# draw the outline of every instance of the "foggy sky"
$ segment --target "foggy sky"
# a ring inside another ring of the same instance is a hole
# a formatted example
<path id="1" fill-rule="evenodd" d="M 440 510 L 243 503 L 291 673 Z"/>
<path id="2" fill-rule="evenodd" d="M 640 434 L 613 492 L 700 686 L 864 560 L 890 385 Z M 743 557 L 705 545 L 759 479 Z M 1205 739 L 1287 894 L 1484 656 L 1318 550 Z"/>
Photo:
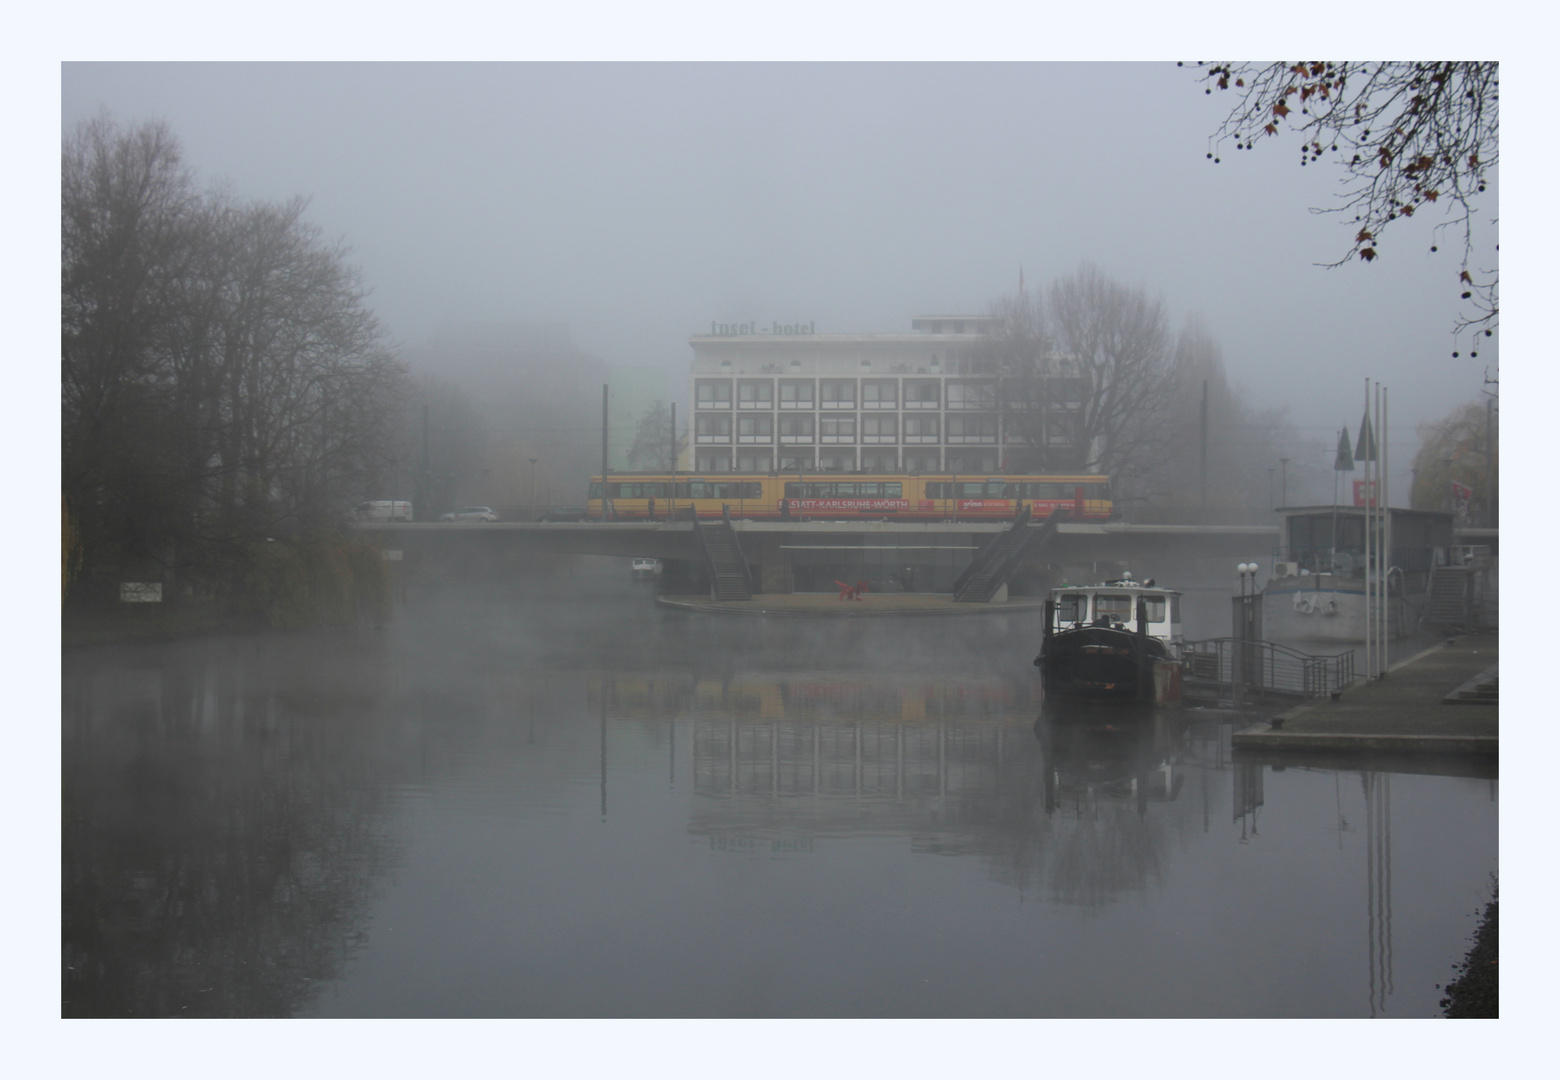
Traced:
<path id="1" fill-rule="evenodd" d="M 63 64 L 62 131 L 106 107 L 124 125 L 155 117 L 169 122 L 201 180 L 261 200 L 308 195 L 310 220 L 350 244 L 382 321 L 399 344 L 418 346 L 445 320 L 566 321 L 579 345 L 614 364 L 654 364 L 685 386 L 690 336 L 717 321 L 815 321 L 820 333 L 907 331 L 913 314 L 980 311 L 1024 276 L 1032 290 L 1090 260 L 1117 279 L 1162 296 L 1175 323 L 1198 313 L 1222 346 L 1230 374 L 1258 406 L 1290 404 L 1292 421 L 1330 447 L 1341 424 L 1356 434 L 1366 374 L 1391 387 L 1394 501 L 1405 502 L 1416 425 L 1478 395 L 1498 337 L 1475 358 L 1452 359 L 1458 258 L 1449 239 L 1435 256 L 1423 217 L 1387 234 L 1378 262 L 1320 269 L 1346 252 L 1351 230 L 1341 218 L 1309 212 L 1330 202 L 1340 176 L 1325 163 L 1301 168 L 1296 143 L 1276 140 L 1208 161 L 1209 137 L 1233 99 L 1205 96 L 1194 69 L 1166 62 L 993 64 Z"/>

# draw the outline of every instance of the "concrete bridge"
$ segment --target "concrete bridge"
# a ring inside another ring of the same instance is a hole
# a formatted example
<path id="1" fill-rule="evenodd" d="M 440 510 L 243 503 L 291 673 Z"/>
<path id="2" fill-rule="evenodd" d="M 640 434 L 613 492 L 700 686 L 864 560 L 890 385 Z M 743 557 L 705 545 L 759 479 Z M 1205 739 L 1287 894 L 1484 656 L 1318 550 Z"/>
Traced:
<path id="1" fill-rule="evenodd" d="M 948 591 L 952 580 L 983 546 L 1008 527 L 1005 523 L 910 523 L 877 521 L 739 522 L 732 523 L 759 592 L 770 593 L 824 590 L 839 566 L 927 568 L 915 577 L 911 591 Z M 656 523 L 364 523 L 355 528 L 414 559 L 525 552 L 655 558 L 697 564 L 704 558 L 691 521 Z M 1278 526 L 1067 523 L 1026 564 L 1023 570 L 1042 574 L 1047 568 L 1099 566 L 1101 574 L 1122 566 L 1172 582 L 1172 565 L 1182 573 L 1213 570 L 1222 578 L 1236 561 L 1270 562 L 1280 538 Z"/>

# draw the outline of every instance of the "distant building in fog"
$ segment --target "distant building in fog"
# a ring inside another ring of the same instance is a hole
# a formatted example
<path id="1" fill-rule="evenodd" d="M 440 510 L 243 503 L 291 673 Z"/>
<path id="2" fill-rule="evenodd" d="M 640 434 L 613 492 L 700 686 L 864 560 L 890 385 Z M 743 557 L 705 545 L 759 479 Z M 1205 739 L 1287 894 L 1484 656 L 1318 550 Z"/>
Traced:
<path id="1" fill-rule="evenodd" d="M 992 473 L 1034 468 L 1024 432 L 1037 430 L 1053 461 L 1075 450 L 1080 379 L 1059 369 L 1045 376 L 1051 385 L 1037 398 L 1031 379 L 1026 395 L 1045 404 L 1042 409 L 1023 408 L 1015 388 L 999 377 L 989 334 L 996 319 L 987 315 L 931 315 L 912 318 L 912 332 L 897 334 L 816 334 L 812 323 L 712 323 L 709 334 L 693 335 L 691 465 L 695 472 L 831 471 L 835 472 Z"/>

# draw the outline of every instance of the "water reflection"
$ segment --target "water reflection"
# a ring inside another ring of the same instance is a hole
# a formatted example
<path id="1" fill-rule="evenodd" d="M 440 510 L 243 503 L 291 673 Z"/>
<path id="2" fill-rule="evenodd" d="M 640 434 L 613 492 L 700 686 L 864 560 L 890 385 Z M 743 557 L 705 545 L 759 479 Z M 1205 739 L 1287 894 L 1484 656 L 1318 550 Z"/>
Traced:
<path id="1" fill-rule="evenodd" d="M 398 754 L 377 727 L 375 684 L 362 670 L 334 669 L 342 677 L 314 681 L 278 674 L 275 655 L 261 651 L 242 659 L 185 648 L 89 667 L 67 656 L 63 700 L 63 1014 L 67 1016 L 284 1016 L 293 1014 L 324 982 L 336 978 L 361 942 L 357 920 L 397 853 L 386 828 L 387 784 Z"/>
<path id="2" fill-rule="evenodd" d="M 676 777 L 675 721 L 686 722 L 691 739 L 692 799 L 689 830 L 721 851 L 797 853 L 823 837 L 899 836 L 908 839 L 912 853 L 976 855 L 992 878 L 1060 905 L 1097 908 L 1162 881 L 1170 838 L 1185 829 L 1208 825 L 1209 787 L 1201 784 L 1202 803 L 1180 802 L 1189 773 L 1230 772 L 1236 818 L 1251 817 L 1261 802 L 1261 768 L 1227 766 L 1218 719 L 1201 720 L 1181 710 L 1035 716 L 1037 692 L 1032 679 L 866 676 L 817 673 L 752 673 L 721 678 L 594 675 L 587 694 L 603 716 L 620 722 L 667 723 L 668 776 Z"/>
<path id="3" fill-rule="evenodd" d="M 604 624 L 600 637 L 475 606 L 407 620 L 382 634 L 96 652 L 65 657 L 65 1002 L 67 1015 L 1428 1015 L 1464 940 L 1494 857 L 1494 776 L 1413 776 L 1397 765 L 1231 759 L 1231 715 L 1194 710 L 1053 715 L 1037 699 L 1027 646 L 1006 666 L 996 642 L 942 656 L 940 630 L 908 648 L 881 625 L 852 641 L 802 625 L 717 633 L 712 625 Z"/>

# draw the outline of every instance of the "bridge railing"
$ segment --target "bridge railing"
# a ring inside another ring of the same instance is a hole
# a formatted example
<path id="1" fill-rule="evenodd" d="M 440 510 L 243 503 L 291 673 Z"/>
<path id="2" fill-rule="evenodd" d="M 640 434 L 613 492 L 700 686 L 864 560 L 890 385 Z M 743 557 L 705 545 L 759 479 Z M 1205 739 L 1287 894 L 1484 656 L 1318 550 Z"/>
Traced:
<path id="1" fill-rule="evenodd" d="M 1324 696 L 1344 689 L 1355 681 L 1354 649 L 1333 655 L 1312 655 L 1272 641 L 1247 641 L 1230 636 L 1185 643 L 1181 653 L 1185 678 L 1190 682 L 1217 687 L 1221 695 L 1226 687 L 1233 691 L 1237 687 L 1258 693 L 1307 698 Z"/>

